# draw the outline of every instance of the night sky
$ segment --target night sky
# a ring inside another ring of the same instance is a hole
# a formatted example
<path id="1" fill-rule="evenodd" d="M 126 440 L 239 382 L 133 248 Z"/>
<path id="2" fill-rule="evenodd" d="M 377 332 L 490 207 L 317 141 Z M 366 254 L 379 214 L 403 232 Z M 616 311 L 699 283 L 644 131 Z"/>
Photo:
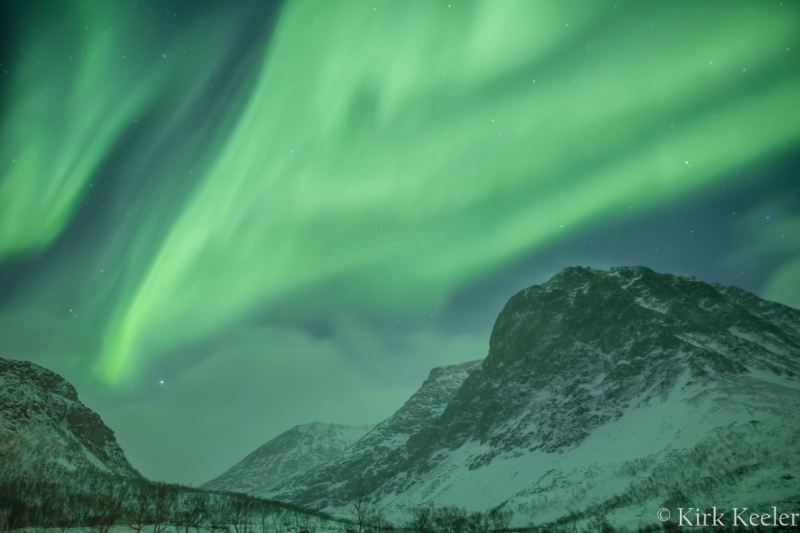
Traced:
<path id="1" fill-rule="evenodd" d="M 636 265 L 742 287 L 767 298 L 800 308 L 800 2 L 582 2 L 369 0 L 357 1 L 56 1 L 3 2 L 0 11 L 0 357 L 34 361 L 63 375 L 114 431 L 133 465 L 152 479 L 195 484 L 207 481 L 277 434 L 297 424 L 319 421 L 359 425 L 379 422 L 400 407 L 434 367 L 485 357 L 493 321 L 510 295 L 571 265 Z"/>

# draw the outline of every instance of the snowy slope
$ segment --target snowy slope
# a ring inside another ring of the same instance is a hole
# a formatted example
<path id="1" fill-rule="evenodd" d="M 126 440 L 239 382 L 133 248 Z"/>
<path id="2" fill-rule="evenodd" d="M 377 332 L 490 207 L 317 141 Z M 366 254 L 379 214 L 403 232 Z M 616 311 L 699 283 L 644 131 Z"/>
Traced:
<path id="1" fill-rule="evenodd" d="M 127 461 L 112 432 L 101 420 L 99 416 L 81 403 L 73 386 L 55 373 L 29 362 L 0 359 L 0 480 L 8 480 L 21 475 L 54 481 L 67 477 L 72 479 L 95 475 L 141 478 Z"/>
<path id="2" fill-rule="evenodd" d="M 313 423 L 305 425 L 296 426 L 266 443 L 220 476 L 204 484 L 202 488 L 238 492 L 250 492 L 266 484 L 279 480 L 306 469 L 340 454 L 370 430 L 373 426 L 356 427 L 334 424 Z"/>
<path id="3" fill-rule="evenodd" d="M 530 287 L 511 298 L 496 321 L 486 362 L 472 370 L 441 412 L 408 434 L 387 433 L 367 443 L 374 430 L 341 456 L 273 487 L 267 495 L 333 512 L 342 511 L 358 488 L 396 517 L 417 504 L 456 505 L 483 511 L 501 504 L 515 513 L 512 525 L 549 522 L 572 514 L 575 519 L 602 516 L 619 525 L 655 525 L 654 513 L 659 507 L 779 504 L 800 494 L 800 311 L 760 299 L 734 287 L 707 284 L 689 277 L 661 275 L 641 266 L 600 271 L 584 268 L 567 268 L 544 284 Z M 385 445 L 391 452 L 374 453 Z"/>
<path id="4" fill-rule="evenodd" d="M 491 445 L 472 440 L 453 451 L 410 490 L 383 498 L 381 503 L 399 517 L 411 507 L 422 504 L 455 505 L 484 510 L 500 505 L 513 511 L 515 525 L 540 524 L 560 519 L 574 512 L 585 513 L 585 518 L 604 516 L 617 526 L 643 526 L 655 524 L 656 509 L 697 506 L 768 508 L 783 501 L 798 501 L 800 488 L 796 478 L 800 467 L 800 390 L 797 383 L 774 384 L 749 373 L 713 388 L 689 383 L 688 374 L 679 378 L 677 387 L 665 398 L 649 399 L 623 412 L 621 416 L 595 429 L 580 445 L 554 453 L 537 450 L 500 455 L 480 468 L 469 468 L 472 461 L 493 452 Z"/>

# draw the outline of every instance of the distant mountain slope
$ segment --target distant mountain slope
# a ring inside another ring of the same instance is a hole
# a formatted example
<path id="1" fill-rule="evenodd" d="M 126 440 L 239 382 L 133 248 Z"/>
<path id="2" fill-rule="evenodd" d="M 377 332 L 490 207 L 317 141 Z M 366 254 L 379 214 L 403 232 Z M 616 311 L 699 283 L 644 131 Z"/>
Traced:
<path id="1" fill-rule="evenodd" d="M 73 386 L 55 373 L 29 362 L 0 359 L 0 481 L 23 475 L 28 477 L 37 476 L 44 480 L 53 481 L 66 477 L 75 478 L 95 474 L 141 478 L 126 459 L 111 430 L 103 423 L 99 416 L 81 403 Z"/>
<path id="2" fill-rule="evenodd" d="M 340 454 L 370 430 L 373 426 L 356 427 L 334 424 L 313 423 L 305 425 L 296 426 L 269 441 L 220 476 L 204 484 L 202 488 L 238 492 L 250 492 L 268 483 L 275 482 L 298 472 L 305 470 Z"/>
<path id="3" fill-rule="evenodd" d="M 400 472 L 399 468 L 407 462 L 406 445 L 409 438 L 425 429 L 438 418 L 468 375 L 481 365 L 483 361 L 474 361 L 455 365 L 433 369 L 428 378 L 417 392 L 391 417 L 377 426 L 342 454 L 303 473 L 262 486 L 254 493 L 267 497 L 277 497 L 291 501 L 306 501 L 322 508 L 345 504 L 355 495 L 371 489 L 378 479 L 394 479 Z M 335 499 L 329 500 L 332 485 L 336 487 Z M 303 499 L 295 498 L 302 493 Z"/>
<path id="4" fill-rule="evenodd" d="M 269 488 L 266 495 L 335 512 L 343 510 L 359 490 L 393 513 L 424 502 L 483 510 L 501 505 L 516 512 L 513 524 L 540 523 L 572 515 L 606 516 L 619 525 L 655 524 L 653 514 L 660 506 L 739 505 L 773 505 L 800 496 L 800 311 L 760 299 L 737 288 L 706 284 L 693 278 L 659 274 L 641 266 L 599 270 L 569 267 L 544 284 L 527 288 L 510 299 L 496 320 L 486 361 L 472 370 L 438 414 L 396 438 L 390 431 L 380 439 L 372 437 L 382 425 L 337 458 Z"/>

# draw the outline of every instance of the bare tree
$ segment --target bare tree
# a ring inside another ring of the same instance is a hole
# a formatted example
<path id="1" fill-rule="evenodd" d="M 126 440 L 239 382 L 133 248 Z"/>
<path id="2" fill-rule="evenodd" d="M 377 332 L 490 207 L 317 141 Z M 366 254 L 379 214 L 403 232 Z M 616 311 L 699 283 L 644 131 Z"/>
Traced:
<path id="1" fill-rule="evenodd" d="M 187 533 L 189 528 L 188 524 L 189 518 L 189 512 L 186 506 L 186 501 L 182 502 L 180 497 L 177 498 L 176 504 L 169 521 L 174 528 L 176 533 L 181 533 L 182 528 Z"/>
<path id="2" fill-rule="evenodd" d="M 465 533 L 468 523 L 467 516 L 467 512 L 463 509 L 453 506 L 438 508 L 433 513 L 433 521 L 438 530 L 443 533 Z"/>
<path id="3" fill-rule="evenodd" d="M 467 531 L 470 533 L 488 533 L 491 528 L 491 524 L 488 515 L 477 511 L 469 514 L 467 521 Z"/>
<path id="4" fill-rule="evenodd" d="M 369 522 L 373 511 L 373 507 L 365 493 L 360 491 L 351 501 L 350 509 L 350 513 L 357 527 L 357 533 L 363 533 L 363 531 L 369 527 Z"/>
<path id="5" fill-rule="evenodd" d="M 125 508 L 125 521 L 129 528 L 137 533 L 140 533 L 145 525 L 152 522 L 151 511 L 151 503 L 147 494 L 141 492 L 134 497 L 134 501 Z"/>
<path id="6" fill-rule="evenodd" d="M 89 514 L 88 520 L 92 533 L 108 533 L 112 526 L 116 524 L 120 517 L 121 513 L 121 505 L 119 501 L 111 495 L 103 494 L 88 500 Z"/>
<path id="7" fill-rule="evenodd" d="M 301 520 L 300 533 L 315 533 L 318 526 L 318 522 L 315 517 L 314 517 L 308 513 L 301 513 Z"/>
<path id="8" fill-rule="evenodd" d="M 296 508 L 291 511 L 290 515 L 291 519 L 291 524 L 294 529 L 295 533 L 300 533 L 302 526 L 302 516 L 300 511 Z"/>
<path id="9" fill-rule="evenodd" d="M 270 522 L 271 517 L 274 512 L 275 508 L 273 504 L 267 501 L 260 501 L 257 505 L 257 514 L 260 521 L 261 529 L 261 533 L 267 533 L 267 529 Z"/>
<path id="10" fill-rule="evenodd" d="M 171 519 L 177 499 L 177 494 L 171 490 L 164 484 L 159 484 L 150 494 L 150 500 L 152 508 L 153 533 L 161 533 L 165 526 Z"/>
<path id="11" fill-rule="evenodd" d="M 385 511 L 377 507 L 373 507 L 368 517 L 368 528 L 374 531 L 381 532 L 385 532 L 394 528 L 387 518 Z"/>
<path id="12" fill-rule="evenodd" d="M 199 533 L 200 528 L 208 518 L 208 500 L 206 495 L 198 493 L 191 496 L 188 500 L 188 518 L 186 524 L 186 529 L 185 533 L 189 533 L 189 528 L 195 529 L 195 533 Z"/>
<path id="13" fill-rule="evenodd" d="M 419 506 L 411 509 L 411 518 L 405 527 L 417 533 L 431 533 L 433 529 L 433 510 L 429 507 Z"/>
<path id="14" fill-rule="evenodd" d="M 273 533 L 284 533 L 285 529 L 286 509 L 277 506 L 271 516 L 271 519 L 273 527 Z"/>
<path id="15" fill-rule="evenodd" d="M 236 497 L 231 504 L 231 522 L 236 533 L 249 533 L 252 510 L 253 510 L 253 502 L 250 498 L 244 497 Z"/>
<path id="16" fill-rule="evenodd" d="M 230 502 L 226 500 L 220 500 L 213 511 L 210 512 L 209 527 L 212 533 L 228 533 L 230 528 L 231 520 L 231 509 Z"/>
<path id="17" fill-rule="evenodd" d="M 513 516 L 513 512 L 509 509 L 502 509 L 502 506 L 498 506 L 489 512 L 489 519 L 491 522 L 494 530 L 506 530 L 508 527 Z"/>
<path id="18" fill-rule="evenodd" d="M 198 493 L 186 496 L 183 500 L 181 508 L 177 509 L 174 514 L 174 523 L 177 531 L 182 527 L 185 533 L 189 533 L 192 528 L 197 533 L 208 516 L 207 495 Z"/>

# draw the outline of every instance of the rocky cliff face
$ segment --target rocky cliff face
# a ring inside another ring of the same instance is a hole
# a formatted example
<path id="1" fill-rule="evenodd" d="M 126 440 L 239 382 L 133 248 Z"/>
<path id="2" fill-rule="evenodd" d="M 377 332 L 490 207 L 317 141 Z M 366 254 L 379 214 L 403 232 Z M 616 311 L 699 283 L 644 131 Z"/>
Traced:
<path id="1" fill-rule="evenodd" d="M 29 362 L 0 359 L 0 478 L 7 479 L 20 475 L 35 476 L 51 481 L 67 476 L 73 477 L 96 474 L 140 478 L 125 457 L 112 432 L 102 421 L 99 416 L 81 403 L 73 386 L 55 373 Z"/>
<path id="2" fill-rule="evenodd" d="M 501 505 L 515 512 L 515 524 L 540 523 L 573 513 L 573 517 L 605 515 L 620 524 L 653 524 L 653 512 L 661 506 L 736 505 L 776 502 L 799 494 L 800 443 L 800 311 L 760 299 L 735 287 L 707 284 L 689 277 L 658 274 L 644 267 L 598 270 L 570 267 L 543 284 L 527 288 L 511 298 L 496 320 L 486 361 L 465 368 L 463 382 L 426 419 L 404 426 L 390 423 L 400 412 L 367 435 L 339 457 L 268 488 L 266 495 L 337 512 L 359 491 L 391 511 L 425 503 L 485 509 Z"/>
<path id="3" fill-rule="evenodd" d="M 776 376 L 795 377 L 800 370 L 797 311 L 774 304 L 749 309 L 757 299 L 735 288 L 714 287 L 691 278 L 661 275 L 645 268 L 614 269 L 609 272 L 570 267 L 543 285 L 530 287 L 511 298 L 499 316 L 491 336 L 489 354 L 481 371 L 469 377 L 431 430 L 415 436 L 408 444 L 418 454 L 430 454 L 439 449 L 454 450 L 471 439 L 490 444 L 490 451 L 475 458 L 472 469 L 488 463 L 498 455 L 519 450 L 555 452 L 577 446 L 597 427 L 620 417 L 634 403 L 666 397 L 683 375 L 692 383 L 706 385 L 755 370 L 773 372 Z"/>
<path id="4" fill-rule="evenodd" d="M 312 423 L 295 427 L 269 441 L 226 472 L 202 486 L 207 489 L 247 493 L 296 474 L 339 455 L 370 430 L 373 426 L 354 427 L 335 424 Z"/>

